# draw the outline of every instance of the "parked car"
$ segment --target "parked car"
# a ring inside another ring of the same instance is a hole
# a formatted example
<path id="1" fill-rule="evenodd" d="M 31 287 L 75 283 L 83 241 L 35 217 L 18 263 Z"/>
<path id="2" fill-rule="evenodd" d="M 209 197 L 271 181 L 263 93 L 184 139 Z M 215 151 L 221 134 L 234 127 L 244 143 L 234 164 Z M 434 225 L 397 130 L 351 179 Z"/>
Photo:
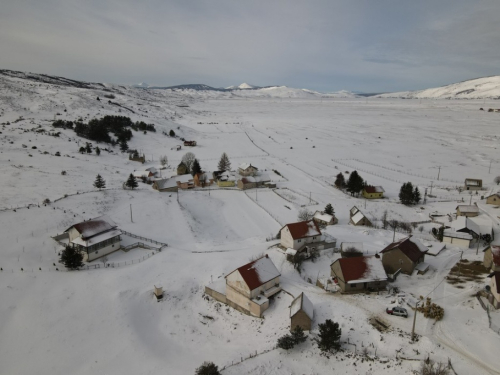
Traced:
<path id="1" fill-rule="evenodd" d="M 402 316 L 406 318 L 408 317 L 408 313 L 406 309 L 401 307 L 390 307 L 386 309 L 386 311 L 387 313 L 393 315 Z"/>

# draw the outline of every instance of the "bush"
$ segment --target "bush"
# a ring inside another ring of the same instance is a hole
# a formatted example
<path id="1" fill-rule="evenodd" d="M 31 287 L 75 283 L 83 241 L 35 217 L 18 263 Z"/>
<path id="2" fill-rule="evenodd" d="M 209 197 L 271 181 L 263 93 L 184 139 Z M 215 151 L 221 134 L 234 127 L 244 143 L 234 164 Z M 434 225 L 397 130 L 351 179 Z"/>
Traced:
<path id="1" fill-rule="evenodd" d="M 449 371 L 444 364 L 440 363 L 436 363 L 428 358 L 422 363 L 422 365 L 420 373 L 422 375 L 448 375 Z"/>
<path id="2" fill-rule="evenodd" d="M 174 130 L 170 130 L 169 135 L 171 137 L 175 137 L 176 134 L 175 134 Z"/>
<path id="3" fill-rule="evenodd" d="M 216 365 L 212 362 L 204 362 L 201 366 L 196 369 L 195 374 L 196 375 L 219 375 L 221 374 Z"/>

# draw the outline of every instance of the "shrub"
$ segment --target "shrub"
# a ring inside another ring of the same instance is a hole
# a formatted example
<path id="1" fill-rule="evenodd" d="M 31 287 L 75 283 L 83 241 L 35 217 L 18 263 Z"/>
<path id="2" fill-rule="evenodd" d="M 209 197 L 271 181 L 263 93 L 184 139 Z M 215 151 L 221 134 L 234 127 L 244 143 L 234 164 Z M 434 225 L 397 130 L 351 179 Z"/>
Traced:
<path id="1" fill-rule="evenodd" d="M 201 366 L 196 369 L 195 374 L 196 375 L 219 375 L 221 374 L 216 365 L 212 362 L 204 362 Z"/>
<path id="2" fill-rule="evenodd" d="M 61 252 L 60 261 L 60 262 L 64 264 L 68 269 L 72 270 L 80 268 L 83 264 L 83 254 L 74 248 L 70 247 L 72 246 L 68 246 Z"/>

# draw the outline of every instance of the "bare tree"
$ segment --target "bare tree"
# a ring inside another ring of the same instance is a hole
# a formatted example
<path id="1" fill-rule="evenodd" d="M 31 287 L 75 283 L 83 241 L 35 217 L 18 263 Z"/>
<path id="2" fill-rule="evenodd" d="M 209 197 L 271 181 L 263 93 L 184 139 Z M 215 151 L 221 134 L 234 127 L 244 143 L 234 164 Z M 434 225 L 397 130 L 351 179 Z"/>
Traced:
<path id="1" fill-rule="evenodd" d="M 188 152 L 182 157 L 182 161 L 187 168 L 188 169 L 188 173 L 192 172 L 191 171 L 192 166 L 196 158 L 196 157 L 193 152 Z"/>
<path id="2" fill-rule="evenodd" d="M 449 370 L 446 365 L 440 362 L 439 363 L 435 363 L 435 362 L 428 358 L 422 363 L 421 371 L 420 374 L 423 375 L 447 375 L 449 374 Z"/>
<path id="3" fill-rule="evenodd" d="M 396 229 L 400 227 L 400 222 L 394 219 L 388 221 L 388 224 L 391 229 L 393 229 L 393 243 L 395 239 L 395 235 Z"/>
<path id="4" fill-rule="evenodd" d="M 382 223 L 382 227 L 383 229 L 387 229 L 388 223 L 388 212 L 386 209 L 383 214 L 381 219 Z"/>
<path id="5" fill-rule="evenodd" d="M 168 165 L 168 159 L 166 155 L 162 155 L 164 156 L 161 156 L 159 160 L 160 160 L 161 165 L 164 167 L 167 165 Z"/>
<path id="6" fill-rule="evenodd" d="M 303 221 L 307 221 L 311 220 L 314 215 L 312 212 L 306 209 L 301 209 L 298 214 L 298 220 Z"/>

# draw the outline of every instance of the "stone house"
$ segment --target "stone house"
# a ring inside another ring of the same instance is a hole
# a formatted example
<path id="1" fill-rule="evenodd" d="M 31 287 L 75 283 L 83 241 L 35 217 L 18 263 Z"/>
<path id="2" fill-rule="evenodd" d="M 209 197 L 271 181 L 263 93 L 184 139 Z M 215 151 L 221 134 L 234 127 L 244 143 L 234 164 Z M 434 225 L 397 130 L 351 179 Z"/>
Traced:
<path id="1" fill-rule="evenodd" d="M 360 292 L 368 290 L 378 290 L 385 289 L 387 282 L 387 275 L 384 269 L 382 262 L 378 256 L 369 256 L 365 257 L 359 257 L 341 258 L 336 260 L 330 265 L 331 271 L 331 276 L 336 284 L 340 287 L 342 293 L 347 293 Z"/>
<path id="2" fill-rule="evenodd" d="M 252 164 L 246 163 L 242 163 L 238 168 L 238 173 L 242 176 L 253 176 L 258 172 L 258 168 L 251 165 Z"/>
<path id="3" fill-rule="evenodd" d="M 372 222 L 355 206 L 352 207 L 350 211 L 350 219 L 349 224 L 357 226 L 372 226 Z"/>
<path id="4" fill-rule="evenodd" d="M 333 225 L 338 223 L 338 219 L 333 215 L 327 214 L 321 211 L 317 211 L 314 213 L 313 220 L 316 222 L 320 225 Z"/>
<path id="5" fill-rule="evenodd" d="M 457 217 L 461 216 L 470 217 L 474 217 L 479 215 L 479 208 L 475 205 L 458 205 L 456 208 L 456 213 Z"/>
<path id="6" fill-rule="evenodd" d="M 169 178 L 171 179 L 164 179 L 154 180 L 152 188 L 160 192 L 176 192 L 178 191 L 178 187 L 177 182 L 174 178 Z"/>
<path id="7" fill-rule="evenodd" d="M 386 191 L 380 186 L 365 186 L 362 191 L 362 196 L 367 199 L 376 199 L 383 198 L 383 193 Z"/>
<path id="8" fill-rule="evenodd" d="M 499 309 L 500 307 L 500 271 L 496 271 L 494 272 L 488 276 L 490 279 L 489 286 L 490 288 L 488 298 L 489 302 L 492 304 L 495 309 Z"/>
<path id="9" fill-rule="evenodd" d="M 466 178 L 464 184 L 464 189 L 467 190 L 481 190 L 482 188 L 482 180 L 480 179 L 476 179 Z"/>
<path id="10" fill-rule="evenodd" d="M 293 331 L 297 326 L 301 328 L 305 331 L 311 331 L 312 322 L 314 317 L 314 310 L 313 305 L 310 301 L 304 294 L 305 293 L 300 293 L 299 296 L 294 299 L 290 307 L 290 317 L 291 321 L 290 326 L 290 330 Z"/>
<path id="11" fill-rule="evenodd" d="M 500 271 L 500 246 L 498 245 L 490 245 L 482 252 L 484 252 L 483 261 L 483 265 L 489 270 L 494 271 L 492 272 L 499 271 Z"/>
<path id="12" fill-rule="evenodd" d="M 411 275 L 415 269 L 419 264 L 424 262 L 426 252 L 428 251 L 427 247 L 420 243 L 419 239 L 415 239 L 410 236 L 401 240 L 392 243 L 385 248 L 380 252 L 382 255 L 382 263 L 387 274 L 395 274 L 400 268 L 402 273 Z"/>
<path id="13" fill-rule="evenodd" d="M 486 198 L 486 202 L 487 204 L 496 205 L 500 205 L 500 193 L 496 193 L 491 195 L 487 197 Z"/>
<path id="14" fill-rule="evenodd" d="M 120 249 L 121 232 L 110 218 L 104 215 L 93 219 L 76 224 L 65 230 L 64 232 L 69 240 L 69 246 L 78 250 L 84 254 L 84 260 L 89 262 L 109 254 Z"/>
<path id="15" fill-rule="evenodd" d="M 205 292 L 217 300 L 230 306 L 243 313 L 257 317 L 262 317 L 263 312 L 269 307 L 269 298 L 281 291 L 280 280 L 280 273 L 267 255 L 242 266 L 231 272 L 225 276 L 225 285 L 223 285 L 223 280 L 210 284 L 205 287 Z"/>
<path id="16" fill-rule="evenodd" d="M 317 224 L 313 219 L 308 221 L 305 221 L 287 224 L 280 229 L 280 243 L 282 247 L 297 250 L 302 250 L 305 245 L 313 246 L 316 243 L 323 241 L 323 236 Z"/>

